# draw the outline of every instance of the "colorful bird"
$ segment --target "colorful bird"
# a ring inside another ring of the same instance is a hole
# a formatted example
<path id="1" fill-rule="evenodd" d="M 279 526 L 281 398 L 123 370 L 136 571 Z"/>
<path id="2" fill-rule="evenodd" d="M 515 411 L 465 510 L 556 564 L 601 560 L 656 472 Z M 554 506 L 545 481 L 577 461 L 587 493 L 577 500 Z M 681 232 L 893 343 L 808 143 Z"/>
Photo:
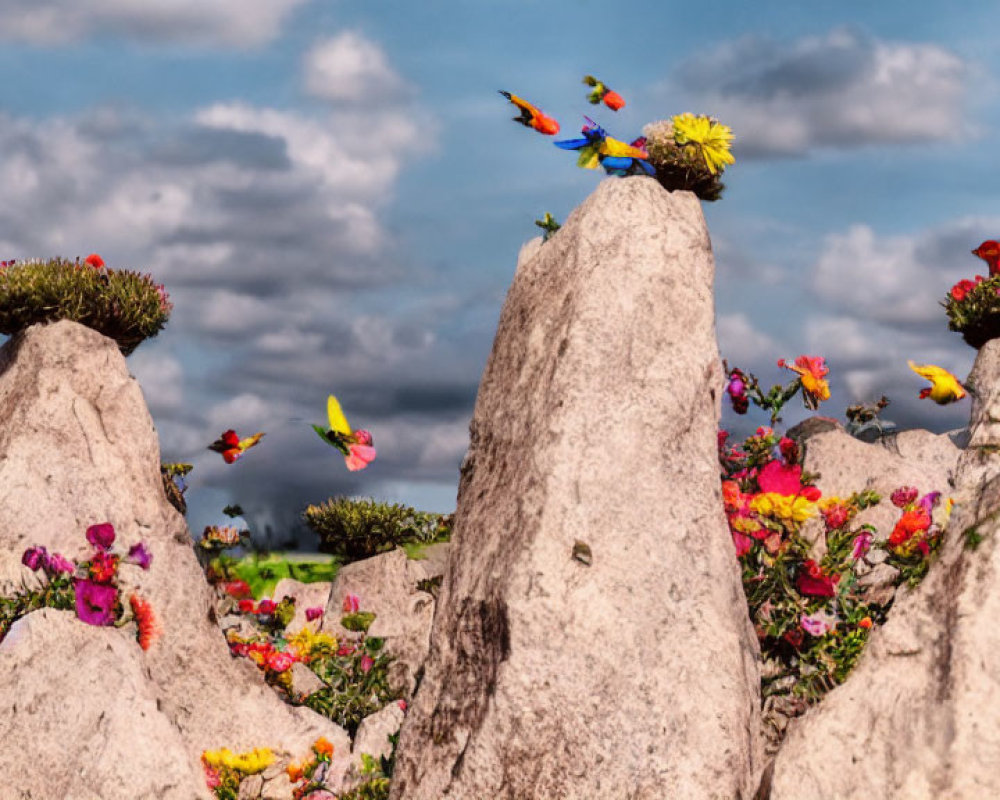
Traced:
<path id="1" fill-rule="evenodd" d="M 524 100 L 503 90 L 498 91 L 521 111 L 520 115 L 511 119 L 546 135 L 556 135 L 560 129 L 559 123 L 553 118 L 544 114 L 541 110 Z"/>
<path id="2" fill-rule="evenodd" d="M 600 104 L 603 101 L 606 106 L 616 112 L 625 106 L 625 101 L 618 93 L 610 89 L 607 85 L 590 75 L 586 75 L 583 80 L 583 84 L 593 87 L 587 98 L 590 103 L 594 105 Z"/>
<path id="3" fill-rule="evenodd" d="M 975 255 L 986 261 L 989 266 L 989 274 L 992 276 L 1000 273 L 1000 243 L 994 240 L 985 240 L 977 249 L 970 251 Z"/>
<path id="4" fill-rule="evenodd" d="M 919 391 L 919 399 L 930 397 L 936 404 L 945 405 L 960 400 L 966 396 L 967 392 L 960 382 L 953 374 L 941 367 L 933 365 L 917 365 L 910 359 L 907 364 L 917 374 L 930 381 L 932 385 Z"/>
<path id="5" fill-rule="evenodd" d="M 329 428 L 325 429 L 317 425 L 311 425 L 323 441 L 338 449 L 345 457 L 346 466 L 351 472 L 363 469 L 376 458 L 376 453 L 370 432 L 363 430 L 352 431 L 336 397 L 331 394 L 328 398 L 327 405 Z"/>
<path id="6" fill-rule="evenodd" d="M 555 232 L 559 230 L 561 226 L 549 212 L 546 212 L 543 218 L 539 220 L 535 220 L 534 224 L 539 227 L 544 231 L 543 236 L 543 241 L 547 241 Z"/>
<path id="7" fill-rule="evenodd" d="M 265 433 L 260 432 L 241 440 L 233 429 L 224 432 L 213 444 L 209 445 L 208 449 L 222 454 L 224 461 L 228 464 L 232 464 L 237 460 L 249 449 L 257 444 Z"/>
<path id="8" fill-rule="evenodd" d="M 579 151 L 577 165 L 583 168 L 595 169 L 602 165 L 608 174 L 623 176 L 637 173 L 641 170 L 650 176 L 655 175 L 655 169 L 648 161 L 648 153 L 640 145 L 645 145 L 645 140 L 641 138 L 629 144 L 609 136 L 604 129 L 588 117 L 584 117 L 587 123 L 581 130 L 582 138 L 553 142 L 560 149 Z"/>

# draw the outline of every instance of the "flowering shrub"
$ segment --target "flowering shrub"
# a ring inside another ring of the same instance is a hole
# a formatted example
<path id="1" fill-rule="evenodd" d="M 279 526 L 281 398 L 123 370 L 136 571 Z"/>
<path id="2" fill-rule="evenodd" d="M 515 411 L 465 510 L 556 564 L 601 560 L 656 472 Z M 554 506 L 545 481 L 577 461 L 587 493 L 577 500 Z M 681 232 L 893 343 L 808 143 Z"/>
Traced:
<path id="1" fill-rule="evenodd" d="M 428 543 L 447 540 L 450 536 L 450 518 L 443 515 L 417 511 L 409 506 L 379 502 L 372 499 L 356 500 L 342 497 L 330 499 L 320 505 L 309 505 L 303 513 L 304 522 L 321 538 L 320 549 L 348 560 L 357 560 L 409 543 Z"/>
<path id="2" fill-rule="evenodd" d="M 862 652 L 873 627 L 883 621 L 893 600 L 873 597 L 859 579 L 883 560 L 900 571 L 892 583 L 917 582 L 926 572 L 940 538 L 940 527 L 951 504 L 946 502 L 936 524 L 931 515 L 939 497 L 937 492 L 918 499 L 916 490 L 903 487 L 892 494 L 892 501 L 903 513 L 891 534 L 883 540 L 871 525 L 856 525 L 857 513 L 880 502 L 880 496 L 867 490 L 847 497 L 823 497 L 812 476 L 802 471 L 799 444 L 762 426 L 738 447 L 727 447 L 728 434 L 720 431 L 719 448 L 723 503 L 742 576 L 743 587 L 763 657 L 762 688 L 766 719 L 775 699 L 784 699 L 783 713 L 795 715 L 846 678 Z M 811 521 L 822 522 L 822 547 L 817 547 L 803 532 Z"/>
<path id="3" fill-rule="evenodd" d="M 154 283 L 151 277 L 134 271 L 108 269 L 101 258 L 94 253 L 83 262 L 64 260 L 5 262 L 0 266 L 0 334 L 14 334 L 33 324 L 68 319 L 83 324 L 115 340 L 124 355 L 129 355 L 144 340 L 156 335 L 167 323 L 172 307 L 163 285 Z"/>
<path id="4" fill-rule="evenodd" d="M 23 553 L 22 563 L 34 572 L 43 574 L 44 584 L 39 588 L 26 588 L 12 597 L 0 597 L 0 641 L 15 621 L 31 611 L 46 607 L 66 610 L 74 609 L 80 621 L 97 626 L 120 625 L 127 621 L 117 582 L 117 573 L 121 563 L 130 563 L 148 571 L 153 557 L 144 543 L 135 543 L 124 557 L 111 550 L 117 534 L 110 522 L 89 526 L 85 536 L 95 550 L 90 560 L 77 563 L 55 553 L 50 554 L 44 546 L 32 546 Z M 137 640 L 145 651 L 162 632 L 150 604 L 137 594 L 132 594 L 128 600 L 137 628 Z"/>
<path id="5" fill-rule="evenodd" d="M 989 276 L 976 275 L 974 280 L 962 279 L 952 287 L 942 302 L 949 320 L 949 330 L 960 332 L 968 345 L 978 348 L 991 339 L 1000 336 L 1000 272 L 998 266 L 1000 247 L 997 242 L 990 240 L 981 244 L 973 253 L 989 264 Z"/>
<path id="6" fill-rule="evenodd" d="M 727 165 L 735 162 L 730 150 L 733 135 L 730 128 L 711 117 L 686 113 L 667 120 L 650 123 L 642 130 L 650 164 L 655 168 L 657 180 L 668 190 L 690 190 L 703 200 L 712 201 L 718 200 L 725 188 L 720 176 Z"/>

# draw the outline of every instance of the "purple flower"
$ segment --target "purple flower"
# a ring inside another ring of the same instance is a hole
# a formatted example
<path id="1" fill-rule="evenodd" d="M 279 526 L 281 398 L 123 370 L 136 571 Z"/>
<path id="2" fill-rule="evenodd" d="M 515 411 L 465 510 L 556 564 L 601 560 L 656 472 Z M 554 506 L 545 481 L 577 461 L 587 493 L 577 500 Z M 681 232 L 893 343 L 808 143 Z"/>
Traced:
<path id="1" fill-rule="evenodd" d="M 930 492 L 919 499 L 916 505 L 923 507 L 929 516 L 932 512 L 935 505 L 936 505 L 941 494 L 940 492 Z"/>
<path id="2" fill-rule="evenodd" d="M 46 549 L 42 546 L 34 546 L 26 550 L 22 557 L 22 564 L 26 566 L 33 571 L 36 571 L 47 563 L 48 559 Z"/>
<path id="3" fill-rule="evenodd" d="M 865 531 L 858 534 L 853 541 L 852 559 L 857 560 L 865 556 L 869 551 L 873 538 L 872 532 Z"/>
<path id="4" fill-rule="evenodd" d="M 115 540 L 115 531 L 111 523 L 94 524 L 86 530 L 86 537 L 89 543 L 102 550 L 106 550 L 111 547 Z"/>
<path id="5" fill-rule="evenodd" d="M 316 607 L 310 607 L 305 610 L 305 614 L 307 621 L 312 621 L 317 619 L 322 616 L 324 612 L 324 608 L 321 605 Z"/>
<path id="6" fill-rule="evenodd" d="M 61 573 L 71 574 L 76 570 L 76 565 L 70 560 L 58 553 L 55 553 L 48 557 L 48 562 L 46 566 L 47 571 L 58 574 Z"/>
<path id="7" fill-rule="evenodd" d="M 146 546 L 144 542 L 140 542 L 131 546 L 125 561 L 138 565 L 144 570 L 148 570 L 152 560 L 152 554 Z"/>
<path id="8" fill-rule="evenodd" d="M 118 593 L 116 587 L 97 583 L 86 579 L 75 579 L 74 583 L 76 598 L 76 611 L 79 619 L 90 625 L 99 626 L 107 626 L 114 623 L 114 614 Z"/>
<path id="9" fill-rule="evenodd" d="M 800 619 L 801 626 L 806 632 L 815 637 L 821 636 L 833 628 L 824 618 L 817 615 L 813 616 L 802 615 Z"/>

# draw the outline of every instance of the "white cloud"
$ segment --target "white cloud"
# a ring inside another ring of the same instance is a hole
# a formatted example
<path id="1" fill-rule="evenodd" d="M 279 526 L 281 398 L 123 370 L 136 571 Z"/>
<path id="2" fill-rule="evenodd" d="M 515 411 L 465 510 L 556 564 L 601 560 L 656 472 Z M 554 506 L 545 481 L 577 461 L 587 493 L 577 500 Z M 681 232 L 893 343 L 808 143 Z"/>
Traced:
<path id="1" fill-rule="evenodd" d="M 964 114 L 970 67 L 960 57 L 940 45 L 880 40 L 845 27 L 821 36 L 808 36 L 786 44 L 756 35 L 721 45 L 713 52 L 696 57 L 679 69 L 675 82 L 680 90 L 698 101 L 699 109 L 720 118 L 734 129 L 736 150 L 743 155 L 798 155 L 818 147 L 851 148 L 872 144 L 909 143 L 958 140 L 974 133 Z"/>
<path id="2" fill-rule="evenodd" d="M 179 410 L 183 403 L 183 369 L 180 362 L 173 355 L 148 348 L 141 348 L 129 358 L 128 367 L 141 386 L 152 414 L 161 414 Z"/>
<path id="3" fill-rule="evenodd" d="M 746 314 L 742 313 L 720 315 L 717 320 L 717 335 L 721 356 L 725 358 L 731 367 L 753 364 L 762 358 L 769 359 L 777 350 L 777 344 L 771 336 L 755 328 Z"/>
<path id="4" fill-rule="evenodd" d="M 89 36 L 113 34 L 148 41 L 176 42 L 229 47 L 245 47 L 263 44 L 275 39 L 291 12 L 309 0 L 151 0 L 16 0 L 0 4 L 0 39 L 47 45 L 78 40 Z"/>
<path id="5" fill-rule="evenodd" d="M 304 80 L 306 90 L 314 96 L 333 101 L 370 102 L 398 96 L 405 90 L 405 83 L 390 65 L 385 54 L 379 46 L 356 32 L 347 31 L 335 37 L 318 42 L 304 56 Z"/>

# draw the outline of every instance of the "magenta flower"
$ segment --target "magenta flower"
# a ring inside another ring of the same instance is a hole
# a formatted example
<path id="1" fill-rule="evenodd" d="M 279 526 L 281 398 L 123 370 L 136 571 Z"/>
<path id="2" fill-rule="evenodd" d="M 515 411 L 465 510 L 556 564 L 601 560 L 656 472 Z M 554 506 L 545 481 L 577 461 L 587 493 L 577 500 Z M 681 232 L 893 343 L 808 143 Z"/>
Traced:
<path id="1" fill-rule="evenodd" d="M 903 508 L 916 500 L 919 491 L 914 487 L 901 487 L 892 492 L 890 497 L 892 504 L 899 508 Z"/>
<path id="2" fill-rule="evenodd" d="M 926 494 L 917 501 L 918 506 L 923 507 L 929 516 L 932 512 L 934 507 L 937 503 L 941 494 L 940 492 L 931 492 Z"/>
<path id="3" fill-rule="evenodd" d="M 48 558 L 46 550 L 43 546 L 34 546 L 24 551 L 22 558 L 22 564 L 33 571 L 36 571 L 47 563 Z"/>
<path id="4" fill-rule="evenodd" d="M 273 614 L 276 608 L 276 604 L 270 599 L 264 598 L 259 603 L 257 607 L 257 613 L 259 614 L 268 615 Z"/>
<path id="5" fill-rule="evenodd" d="M 367 674 L 372 668 L 374 664 L 374 660 L 367 654 L 362 656 L 360 663 L 360 667 L 363 673 Z"/>
<path id="6" fill-rule="evenodd" d="M 801 477 L 802 467 L 798 464 L 787 466 L 778 461 L 769 461 L 758 474 L 758 482 L 761 492 L 774 493 L 781 495 L 797 495 L 802 489 Z"/>
<path id="7" fill-rule="evenodd" d="M 267 668 L 275 672 L 280 673 L 284 672 L 291 668 L 295 661 L 292 655 L 288 653 L 279 651 L 275 651 L 267 655 L 265 659 L 265 664 Z"/>
<path id="8" fill-rule="evenodd" d="M 47 570 L 52 573 L 62 573 L 71 574 L 75 571 L 76 567 L 75 563 L 58 553 L 53 553 L 48 559 Z"/>
<path id="9" fill-rule="evenodd" d="M 872 532 L 867 531 L 863 531 L 854 538 L 853 542 L 852 559 L 857 560 L 865 556 L 869 551 L 873 538 Z"/>
<path id="10" fill-rule="evenodd" d="M 76 611 L 79 619 L 90 625 L 99 626 L 107 626 L 113 624 L 118 591 L 114 586 L 96 583 L 86 579 L 75 579 L 74 583 L 76 599 Z"/>
<path id="11" fill-rule="evenodd" d="M 324 608 L 320 606 L 307 608 L 305 611 L 306 621 L 313 621 L 321 617 L 324 612 Z"/>
<path id="12" fill-rule="evenodd" d="M 144 542 L 140 542 L 131 546 L 125 561 L 138 565 L 144 570 L 148 570 L 152 560 L 152 554 L 146 546 Z"/>
<path id="13" fill-rule="evenodd" d="M 102 550 L 106 550 L 111 547 L 115 540 L 115 531 L 111 523 L 94 524 L 88 528 L 86 532 L 86 537 L 89 543 Z"/>

